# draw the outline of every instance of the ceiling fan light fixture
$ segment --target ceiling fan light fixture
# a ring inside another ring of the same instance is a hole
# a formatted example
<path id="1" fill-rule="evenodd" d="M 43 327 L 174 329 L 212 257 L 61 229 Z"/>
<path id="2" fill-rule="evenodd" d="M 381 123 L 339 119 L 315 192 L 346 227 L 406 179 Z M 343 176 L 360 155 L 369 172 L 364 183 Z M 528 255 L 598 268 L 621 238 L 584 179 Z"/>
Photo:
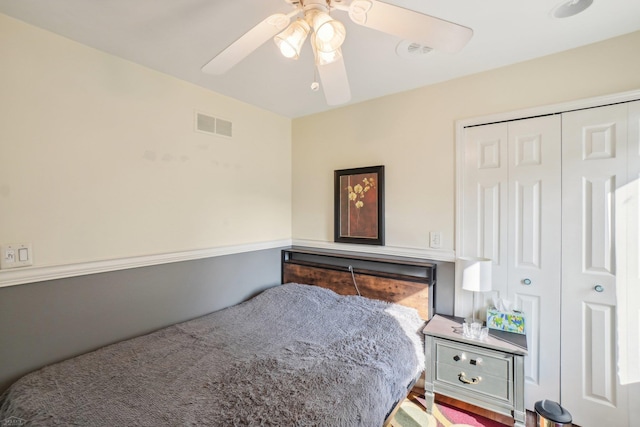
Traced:
<path id="1" fill-rule="evenodd" d="M 309 37 L 318 75 L 328 105 L 338 105 L 351 101 L 351 92 L 344 58 L 341 49 L 346 37 L 346 30 L 344 24 L 332 18 L 329 14 L 335 10 L 347 12 L 353 23 L 374 30 L 384 33 L 401 40 L 413 40 L 397 54 L 414 57 L 421 56 L 433 49 L 449 53 L 457 53 L 466 45 L 473 35 L 473 29 L 410 9 L 388 3 L 384 0 L 283 0 L 293 6 L 293 10 L 287 14 L 277 13 L 268 17 L 249 30 L 202 67 L 203 73 L 220 74 L 226 72 L 264 44 L 267 40 L 272 39 L 285 57 L 295 59 L 299 58 L 304 41 Z M 594 0 L 556 0 L 555 1 L 591 2 Z M 291 20 L 297 16 L 297 20 L 290 24 Z"/>
<path id="2" fill-rule="evenodd" d="M 316 35 L 315 40 L 316 48 L 322 52 L 331 52 L 341 47 L 346 37 L 346 30 L 344 26 L 341 22 L 334 19 L 327 13 L 322 11 L 314 10 L 309 12 L 313 28 Z"/>
<path id="3" fill-rule="evenodd" d="M 339 48 L 331 52 L 326 52 L 316 51 L 316 65 L 326 65 L 336 61 L 342 57 L 342 52 L 340 48 Z"/>
<path id="4" fill-rule="evenodd" d="M 309 33 L 311 27 L 302 19 L 297 19 L 283 31 L 274 37 L 274 41 L 280 50 L 280 51 L 284 57 L 292 59 L 298 59 L 300 54 L 301 48 Z"/>
<path id="5" fill-rule="evenodd" d="M 316 46 L 316 34 L 312 34 L 311 38 L 311 42 L 312 48 L 314 54 L 316 66 L 321 66 L 325 65 L 330 64 L 342 58 L 342 52 L 340 47 L 330 52 L 323 52 L 318 50 Z"/>

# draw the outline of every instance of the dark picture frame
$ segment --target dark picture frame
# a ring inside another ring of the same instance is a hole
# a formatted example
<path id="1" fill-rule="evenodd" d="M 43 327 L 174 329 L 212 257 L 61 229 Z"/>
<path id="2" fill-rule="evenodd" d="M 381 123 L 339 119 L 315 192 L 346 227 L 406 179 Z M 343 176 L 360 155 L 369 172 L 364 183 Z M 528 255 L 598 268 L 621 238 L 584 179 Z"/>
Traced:
<path id="1" fill-rule="evenodd" d="M 384 245 L 384 166 L 375 166 L 338 170 L 334 170 L 334 241 L 341 243 L 350 243 L 376 245 Z"/>

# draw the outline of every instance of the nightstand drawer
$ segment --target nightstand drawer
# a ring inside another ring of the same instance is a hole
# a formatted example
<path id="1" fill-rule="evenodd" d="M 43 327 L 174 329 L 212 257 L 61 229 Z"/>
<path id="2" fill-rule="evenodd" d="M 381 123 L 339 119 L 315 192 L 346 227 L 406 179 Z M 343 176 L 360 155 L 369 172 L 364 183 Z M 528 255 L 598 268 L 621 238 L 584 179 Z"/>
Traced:
<path id="1" fill-rule="evenodd" d="M 489 336 L 483 340 L 473 340 L 465 338 L 461 332 L 464 319 L 436 314 L 424 328 L 425 340 L 425 399 L 428 413 L 432 412 L 436 393 L 440 394 L 514 418 L 514 427 L 525 427 L 526 410 L 524 404 L 524 358 L 527 353 L 526 346 L 526 337 L 512 342 L 507 332 L 505 336 Z"/>
<path id="2" fill-rule="evenodd" d="M 460 343 L 451 343 L 440 341 L 436 342 L 436 359 L 438 364 L 446 364 L 451 366 L 455 369 L 464 371 L 468 375 L 476 376 L 481 375 L 487 375 L 506 381 L 512 380 L 512 356 L 508 354 L 481 349 Z"/>
<path id="3" fill-rule="evenodd" d="M 506 379 L 493 376 L 486 373 L 473 372 L 462 366 L 453 366 L 449 364 L 441 363 L 437 363 L 436 370 L 435 380 L 439 382 L 446 383 L 454 387 L 471 391 L 475 393 L 482 394 L 493 399 L 497 399 L 509 402 L 511 398 L 512 383 Z"/>

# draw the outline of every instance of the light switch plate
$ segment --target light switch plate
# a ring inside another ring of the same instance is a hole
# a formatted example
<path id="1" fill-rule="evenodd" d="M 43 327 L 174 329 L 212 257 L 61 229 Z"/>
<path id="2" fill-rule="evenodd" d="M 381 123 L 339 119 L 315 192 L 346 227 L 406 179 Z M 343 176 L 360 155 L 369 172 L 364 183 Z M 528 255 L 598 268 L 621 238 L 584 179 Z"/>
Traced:
<path id="1" fill-rule="evenodd" d="M 0 269 L 8 269 L 33 265 L 33 251 L 31 243 L 14 243 L 10 244 L 6 244 L 0 245 Z"/>
<path id="2" fill-rule="evenodd" d="M 430 234 L 430 248 L 441 248 L 442 246 L 442 233 L 439 231 L 431 231 Z"/>

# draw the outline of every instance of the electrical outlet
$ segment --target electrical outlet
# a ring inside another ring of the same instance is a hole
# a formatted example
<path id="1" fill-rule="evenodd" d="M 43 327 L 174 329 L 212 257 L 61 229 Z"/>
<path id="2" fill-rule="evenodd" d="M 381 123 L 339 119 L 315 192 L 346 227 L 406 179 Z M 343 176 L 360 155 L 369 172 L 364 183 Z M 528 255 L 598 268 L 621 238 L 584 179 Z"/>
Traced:
<path id="1" fill-rule="evenodd" d="M 31 243 L 18 243 L 16 244 L 6 244 L 0 246 L 0 269 L 8 269 L 33 265 L 33 252 Z"/>
<path id="2" fill-rule="evenodd" d="M 431 231 L 430 234 L 430 247 L 433 248 L 441 248 L 442 246 L 442 232 L 438 231 Z"/>

